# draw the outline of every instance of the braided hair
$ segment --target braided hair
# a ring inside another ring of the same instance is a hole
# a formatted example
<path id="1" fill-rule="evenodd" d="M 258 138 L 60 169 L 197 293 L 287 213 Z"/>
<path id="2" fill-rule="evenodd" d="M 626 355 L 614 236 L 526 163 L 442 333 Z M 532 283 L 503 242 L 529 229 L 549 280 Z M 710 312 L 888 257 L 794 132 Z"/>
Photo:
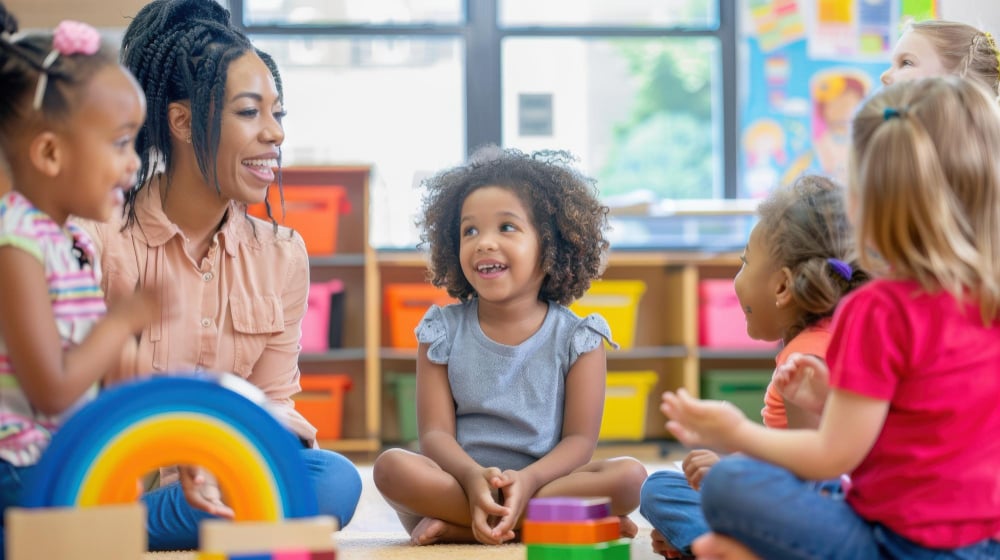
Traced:
<path id="1" fill-rule="evenodd" d="M 53 33 L 41 33 L 17 37 L 18 21 L 0 1 L 0 93 L 0 141 L 5 152 L 11 153 L 9 143 L 15 132 L 22 130 L 29 125 L 63 121 L 71 114 L 80 91 L 99 70 L 110 64 L 116 64 L 117 55 L 114 48 L 102 41 L 97 52 L 91 55 L 77 54 L 59 56 L 47 69 L 44 65 L 45 59 L 53 49 Z M 48 84 L 44 89 L 40 111 L 32 108 L 32 98 L 42 72 L 48 75 Z"/>
<path id="2" fill-rule="evenodd" d="M 122 41 L 121 60 L 135 75 L 147 98 L 147 118 L 136 139 L 136 147 L 141 163 L 136 186 L 127 196 L 124 210 L 127 216 L 126 226 L 135 223 L 135 202 L 138 192 L 147 186 L 160 162 L 169 172 L 172 164 L 171 138 L 168 117 L 168 104 L 183 100 L 189 101 L 191 112 L 191 140 L 200 172 L 206 180 L 213 182 L 217 192 L 222 192 L 218 180 L 217 156 L 220 139 L 222 111 L 229 64 L 251 51 L 261 58 L 272 74 L 280 97 L 283 93 L 279 72 L 272 58 L 254 47 L 246 36 L 230 23 L 230 12 L 214 0 L 154 0 L 140 10 L 127 28 Z M 280 162 L 279 158 L 279 186 L 280 190 Z"/>

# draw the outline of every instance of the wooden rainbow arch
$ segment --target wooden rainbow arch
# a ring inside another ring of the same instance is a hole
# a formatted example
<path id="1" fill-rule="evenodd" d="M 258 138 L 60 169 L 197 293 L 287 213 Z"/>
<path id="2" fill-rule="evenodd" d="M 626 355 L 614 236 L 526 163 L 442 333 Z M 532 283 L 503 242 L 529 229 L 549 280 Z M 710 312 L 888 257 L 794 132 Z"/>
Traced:
<path id="1" fill-rule="evenodd" d="M 25 507 L 78 507 L 133 502 L 138 499 L 136 481 L 149 472 L 164 465 L 191 464 L 203 466 L 217 477 L 226 502 L 234 510 L 237 521 L 271 521 L 317 515 L 316 497 L 300 453 L 301 443 L 262 406 L 263 394 L 235 375 L 186 377 L 168 376 L 151 378 L 110 388 L 71 416 L 54 437 L 28 483 L 21 503 Z"/>

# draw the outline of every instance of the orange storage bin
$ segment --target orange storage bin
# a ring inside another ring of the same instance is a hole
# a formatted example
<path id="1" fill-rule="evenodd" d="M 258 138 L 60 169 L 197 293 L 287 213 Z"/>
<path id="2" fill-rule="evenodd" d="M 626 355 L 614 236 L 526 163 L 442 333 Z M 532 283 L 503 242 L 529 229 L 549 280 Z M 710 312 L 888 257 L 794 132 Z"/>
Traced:
<path id="1" fill-rule="evenodd" d="M 315 186 L 283 185 L 285 210 L 283 215 L 277 187 L 273 184 L 267 193 L 274 218 L 281 224 L 296 230 L 303 238 L 309 255 L 327 255 L 336 253 L 339 220 L 339 216 L 350 211 L 346 188 L 339 186 Z M 248 214 L 267 220 L 266 208 L 263 203 L 248 206 Z"/>
<path id="2" fill-rule="evenodd" d="M 414 331 L 429 307 L 434 304 L 441 306 L 457 302 L 444 289 L 436 287 L 428 283 L 398 283 L 386 285 L 384 289 L 384 309 L 389 329 L 390 336 L 389 345 L 396 348 L 409 348 L 416 349 L 418 345 Z"/>
<path id="3" fill-rule="evenodd" d="M 746 332 L 746 320 L 738 300 L 732 279 L 709 279 L 700 281 L 699 286 L 699 344 L 704 347 L 726 349 L 777 349 L 777 343 L 752 339 Z"/>
<path id="4" fill-rule="evenodd" d="M 352 387 L 351 376 L 344 374 L 303 374 L 300 378 L 302 391 L 293 397 L 295 407 L 317 430 L 317 439 L 340 439 L 342 432 L 344 393 Z"/>

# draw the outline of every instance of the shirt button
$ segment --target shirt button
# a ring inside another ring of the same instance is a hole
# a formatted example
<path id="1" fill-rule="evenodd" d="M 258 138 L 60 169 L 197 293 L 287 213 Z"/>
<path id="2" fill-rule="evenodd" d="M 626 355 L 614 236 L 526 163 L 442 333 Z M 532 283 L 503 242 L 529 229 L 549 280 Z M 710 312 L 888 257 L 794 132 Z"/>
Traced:
<path id="1" fill-rule="evenodd" d="M 214 276 L 212 272 L 205 272 L 202 277 L 205 282 L 208 282 L 212 280 Z"/>
<path id="2" fill-rule="evenodd" d="M 212 323 L 211 319 L 207 318 L 203 318 L 201 321 L 201 325 L 204 327 L 210 327 Z"/>

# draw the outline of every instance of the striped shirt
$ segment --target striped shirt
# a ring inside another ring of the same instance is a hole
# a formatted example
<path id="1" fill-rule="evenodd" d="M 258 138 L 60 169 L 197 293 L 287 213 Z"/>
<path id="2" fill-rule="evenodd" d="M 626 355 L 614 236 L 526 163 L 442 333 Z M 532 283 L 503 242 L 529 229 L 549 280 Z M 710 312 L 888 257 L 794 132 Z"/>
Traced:
<path id="1" fill-rule="evenodd" d="M 99 266 L 93 266 L 95 256 L 94 247 L 88 236 L 73 223 L 60 226 L 17 191 L 11 191 L 0 197 L 0 246 L 13 246 L 40 260 L 43 266 L 53 313 L 64 351 L 82 341 L 94 324 L 107 310 L 100 287 Z M 53 431 L 65 417 L 96 396 L 97 385 L 87 391 L 72 408 L 57 416 L 48 416 L 35 411 L 20 387 L 9 359 L 6 342 L 0 337 L 0 458 L 16 466 L 26 466 L 36 463 L 50 439 Z"/>

